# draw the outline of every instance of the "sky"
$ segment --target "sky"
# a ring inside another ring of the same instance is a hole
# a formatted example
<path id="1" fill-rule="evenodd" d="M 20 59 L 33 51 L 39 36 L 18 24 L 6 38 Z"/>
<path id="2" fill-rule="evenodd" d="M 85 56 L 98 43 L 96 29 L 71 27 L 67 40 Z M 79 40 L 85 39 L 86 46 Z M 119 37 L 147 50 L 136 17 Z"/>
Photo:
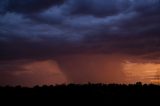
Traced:
<path id="1" fill-rule="evenodd" d="M 80 83 L 80 84 L 89 82 L 96 83 L 133 83 L 139 81 L 146 83 L 156 82 L 156 76 L 160 71 L 160 0 L 0 0 L 0 86 L 9 85 L 21 85 L 25 86 L 44 85 L 68 83 Z"/>

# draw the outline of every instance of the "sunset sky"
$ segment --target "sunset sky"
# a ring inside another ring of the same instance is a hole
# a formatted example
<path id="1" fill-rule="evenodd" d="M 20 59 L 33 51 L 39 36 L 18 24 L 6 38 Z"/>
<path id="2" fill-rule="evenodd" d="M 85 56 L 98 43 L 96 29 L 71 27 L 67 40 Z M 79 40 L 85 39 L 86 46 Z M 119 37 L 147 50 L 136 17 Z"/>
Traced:
<path id="1" fill-rule="evenodd" d="M 9 85 L 21 85 L 25 86 L 44 85 L 68 83 L 85 83 L 89 82 L 96 83 L 134 83 L 138 81 L 145 83 L 151 83 L 156 82 L 157 75 L 160 75 L 160 0 L 0 0 L 0 86 Z"/>

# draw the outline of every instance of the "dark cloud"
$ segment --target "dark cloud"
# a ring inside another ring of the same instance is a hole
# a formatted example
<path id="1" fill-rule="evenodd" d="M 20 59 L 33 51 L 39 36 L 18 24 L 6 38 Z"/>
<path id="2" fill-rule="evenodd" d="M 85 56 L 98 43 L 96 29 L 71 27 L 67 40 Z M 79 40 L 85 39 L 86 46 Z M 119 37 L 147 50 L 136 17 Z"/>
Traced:
<path id="1" fill-rule="evenodd" d="M 24 1 L 20 0 L 2 0 L 0 3 L 0 12 L 4 14 L 0 14 L 0 62 L 5 63 L 0 66 L 0 70 L 8 70 L 12 69 L 23 70 L 20 66 L 24 64 L 13 64 L 12 61 L 23 60 L 27 63 L 31 63 L 34 61 L 54 60 L 58 62 L 64 73 L 71 78 L 71 80 L 78 82 L 82 82 L 88 80 L 94 80 L 97 74 L 89 75 L 92 69 L 94 73 L 98 73 L 98 68 L 102 67 L 106 64 L 110 63 L 107 61 L 114 60 L 110 62 L 113 63 L 116 61 L 115 59 L 103 60 L 103 57 L 108 58 L 112 54 L 116 55 L 120 55 L 126 59 L 132 60 L 138 62 L 159 62 L 160 54 L 160 29 L 159 31 L 160 23 L 160 0 L 126 0 L 128 1 L 120 0 L 67 0 L 62 2 L 62 0 L 28 0 Z M 83 80 L 79 79 L 84 76 L 81 76 L 78 71 L 77 73 L 72 71 L 77 70 L 83 73 L 88 79 Z M 92 66 L 86 66 L 85 64 L 89 63 L 94 60 L 93 66 L 99 65 L 93 69 Z M 102 73 L 107 73 L 108 77 L 111 75 L 110 71 L 105 72 L 102 68 Z M 120 68 L 123 61 L 121 60 L 116 66 Z M 70 64 L 73 64 L 78 67 L 71 67 Z M 124 73 L 119 72 L 119 75 L 122 75 Z M 107 77 L 102 75 L 102 78 Z M 105 70 L 111 70 L 110 68 Z M 78 68 L 83 67 L 85 68 Z"/>
<path id="2" fill-rule="evenodd" d="M 19 38 L 13 40 L 13 39 L 7 41 L 1 42 L 0 50 L 4 52 L 0 53 L 1 62 L 3 60 L 13 60 L 20 59 L 24 60 L 28 59 L 29 60 L 31 59 L 36 60 L 55 59 L 60 56 L 71 54 L 107 54 L 105 55 L 114 54 L 121 54 L 129 56 L 134 56 L 140 58 L 146 59 L 149 58 L 153 60 L 159 59 L 158 55 L 160 50 L 159 36 L 145 36 L 129 37 L 131 36 L 125 37 L 116 37 L 107 36 L 109 37 L 100 36 L 102 37 L 98 37 L 90 38 L 92 37 L 86 38 L 82 42 L 76 43 L 64 40 L 63 42 L 61 39 L 51 39 L 47 38 L 39 41 L 33 41 L 21 39 L 21 42 Z M 149 55 L 151 54 L 156 54 L 154 55 Z"/>
<path id="3" fill-rule="evenodd" d="M 112 0 L 108 1 L 104 0 L 97 1 L 99 0 L 69 0 L 67 8 L 69 12 L 73 15 L 92 15 L 98 17 L 103 17 L 110 16 L 118 14 L 132 12 L 132 11 L 141 12 L 147 11 L 147 12 L 151 11 L 155 9 L 158 9 L 160 5 L 159 4 L 159 0 L 127 0 L 128 1 L 120 0 Z"/>
<path id="4" fill-rule="evenodd" d="M 22 0 L 4 0 L 4 1 L 2 0 L 0 3 L 1 9 L 0 7 L 1 12 L 9 12 L 7 11 L 11 12 L 26 13 L 32 13 L 39 12 L 43 10 L 47 9 L 52 6 L 57 5 L 59 5 L 63 3 L 65 1 L 63 0 L 24 0 L 26 1 Z"/>
<path id="5" fill-rule="evenodd" d="M 59 25 L 57 24 L 62 24 L 62 23 L 65 19 L 66 17 L 64 11 L 63 12 L 62 7 L 59 7 L 55 6 L 57 7 L 53 7 L 49 9 L 47 9 L 47 10 L 42 12 L 38 14 L 33 14 L 29 16 L 31 19 L 35 21 L 41 23 L 50 24 L 54 25 L 55 24 Z"/>
<path id="6" fill-rule="evenodd" d="M 104 0 L 100 0 L 100 2 L 97 0 L 70 0 L 69 4 L 68 2 L 69 6 L 68 8 L 71 13 L 71 14 L 76 15 L 92 15 L 100 17 L 108 16 L 117 14 L 124 11 L 129 7 L 130 3 L 129 1 L 123 2 L 124 1 L 112 0 L 108 1 Z"/>

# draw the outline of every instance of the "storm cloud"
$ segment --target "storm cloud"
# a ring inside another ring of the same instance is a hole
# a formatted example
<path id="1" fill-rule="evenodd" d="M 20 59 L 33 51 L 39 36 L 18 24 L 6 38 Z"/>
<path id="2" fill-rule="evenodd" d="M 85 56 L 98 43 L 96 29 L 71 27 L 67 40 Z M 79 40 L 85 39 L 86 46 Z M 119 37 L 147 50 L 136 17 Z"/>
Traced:
<path id="1" fill-rule="evenodd" d="M 94 75 L 89 77 L 88 74 L 92 70 L 98 73 L 98 69 L 103 66 L 99 65 L 98 68 L 93 69 L 93 68 L 86 66 L 82 63 L 87 63 L 90 61 L 100 61 L 92 63 L 95 64 L 101 63 L 102 64 L 109 64 L 109 61 L 113 63 L 117 60 L 113 59 L 103 60 L 103 57 L 107 58 L 111 55 L 121 56 L 123 59 L 116 64 L 117 67 L 121 67 L 120 64 L 124 62 L 123 60 L 127 60 L 137 62 L 148 62 L 159 63 L 160 53 L 160 29 L 159 31 L 160 23 L 160 0 L 24 0 L 26 1 L 18 0 L 0 0 L 0 62 L 3 63 L 0 68 L 0 71 L 3 72 L 3 70 L 23 70 L 21 64 L 17 64 L 13 65 L 13 61 L 21 60 L 25 61 L 24 64 L 40 61 L 52 60 L 56 61 L 59 66 L 70 79 L 76 82 L 85 82 L 80 79 L 81 76 L 77 77 L 79 71 L 75 74 L 72 70 L 83 70 L 82 73 L 88 78 L 84 81 L 95 81 Z M 76 68 L 74 67 L 67 66 L 68 63 L 73 64 L 80 64 Z M 106 75 L 110 75 L 110 71 L 108 71 Z M 73 58 L 69 61 L 68 57 Z M 85 67 L 85 69 L 78 68 L 80 67 Z M 104 70 L 113 70 L 109 68 Z M 120 75 L 124 75 L 120 71 Z M 86 57 L 89 60 L 85 60 Z M 79 62 L 75 62 L 77 59 Z"/>
<path id="2" fill-rule="evenodd" d="M 1 4 L 0 3 L 1 7 L 0 9 L 2 13 L 3 11 L 4 13 L 10 11 L 8 12 L 12 12 L 25 13 L 23 14 L 27 13 L 30 13 L 39 12 L 49 8 L 50 7 L 55 5 L 59 5 L 63 3 L 65 1 L 61 0 L 33 0 L 35 1 L 31 0 L 24 0 L 26 1 L 18 0 L 3 0 L 0 2 Z"/>

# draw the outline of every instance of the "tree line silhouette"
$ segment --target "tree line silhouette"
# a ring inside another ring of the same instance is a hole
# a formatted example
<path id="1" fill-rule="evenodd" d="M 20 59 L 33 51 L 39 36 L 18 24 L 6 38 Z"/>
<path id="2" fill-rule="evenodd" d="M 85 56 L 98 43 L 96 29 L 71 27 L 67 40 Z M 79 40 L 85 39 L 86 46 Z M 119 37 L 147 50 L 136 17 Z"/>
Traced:
<path id="1" fill-rule="evenodd" d="M 129 85 L 123 84 L 90 84 L 92 83 L 84 84 L 71 84 L 65 85 L 67 84 L 58 85 L 52 86 L 54 85 L 46 86 L 47 85 L 41 86 L 36 86 L 32 88 L 26 87 L 17 86 L 15 87 L 6 86 L 4 87 L 0 87 L 0 94 L 1 102 L 8 101 L 4 103 L 20 103 L 22 102 L 29 103 L 33 102 L 43 104 L 41 103 L 48 104 L 71 104 L 78 105 L 76 104 L 87 105 L 85 104 L 91 105 L 95 104 L 99 105 L 106 104 L 127 104 L 132 105 L 132 104 L 136 105 L 140 104 L 144 105 L 145 104 L 159 104 L 160 92 L 160 87 L 159 85 L 149 84 L 143 84 L 140 82 L 135 83 L 137 84 L 127 84 Z"/>

